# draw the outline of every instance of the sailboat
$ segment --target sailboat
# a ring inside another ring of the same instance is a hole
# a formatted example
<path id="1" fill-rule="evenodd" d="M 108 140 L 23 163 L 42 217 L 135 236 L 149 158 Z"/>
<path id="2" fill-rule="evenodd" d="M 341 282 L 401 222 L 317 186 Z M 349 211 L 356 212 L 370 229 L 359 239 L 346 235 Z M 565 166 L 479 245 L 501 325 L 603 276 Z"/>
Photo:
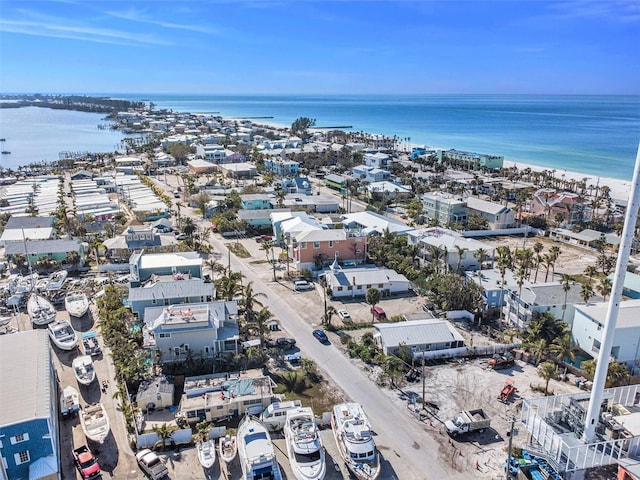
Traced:
<path id="1" fill-rule="evenodd" d="M 56 316 L 56 310 L 48 299 L 32 291 L 27 302 L 27 311 L 31 320 L 34 325 L 45 325 L 55 320 Z"/>

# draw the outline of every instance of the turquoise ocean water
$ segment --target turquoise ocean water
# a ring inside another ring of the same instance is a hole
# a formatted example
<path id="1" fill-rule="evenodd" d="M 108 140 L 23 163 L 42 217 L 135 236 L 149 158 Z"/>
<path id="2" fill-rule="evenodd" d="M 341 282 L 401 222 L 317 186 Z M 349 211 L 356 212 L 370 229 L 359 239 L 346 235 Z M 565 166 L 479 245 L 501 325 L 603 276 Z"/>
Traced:
<path id="1" fill-rule="evenodd" d="M 167 108 L 182 112 L 214 113 L 231 117 L 274 117 L 255 121 L 289 126 L 299 116 L 315 118 L 319 127 L 352 126 L 353 130 L 397 136 L 401 139 L 410 138 L 410 143 L 502 155 L 509 160 L 537 165 L 548 168 L 630 180 L 640 137 L 640 96 L 560 96 L 538 95 L 230 95 L 112 94 L 112 96 L 132 100 L 150 99 L 160 108 Z M 55 132 L 60 143 L 66 142 L 47 155 L 48 159 L 56 159 L 58 150 L 70 150 L 68 139 L 80 141 L 83 137 L 72 133 Z M 92 130 L 114 136 L 114 132 L 99 131 L 95 126 L 98 122 L 95 116 L 87 119 L 84 131 Z M 5 115 L 12 112 L 0 110 L 0 132 L 5 130 Z M 111 137 L 101 145 L 116 145 L 121 138 Z M 47 130 L 41 124 L 41 134 L 48 138 Z M 40 142 L 36 134 L 32 141 Z"/>

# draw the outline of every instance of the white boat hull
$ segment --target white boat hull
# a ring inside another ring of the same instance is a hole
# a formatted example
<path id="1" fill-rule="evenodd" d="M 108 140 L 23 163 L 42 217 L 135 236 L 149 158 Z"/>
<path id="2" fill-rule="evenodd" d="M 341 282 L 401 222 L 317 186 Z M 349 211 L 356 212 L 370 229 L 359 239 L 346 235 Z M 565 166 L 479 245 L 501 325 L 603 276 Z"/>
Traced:
<path id="1" fill-rule="evenodd" d="M 259 421 L 248 416 L 241 421 L 238 428 L 237 437 L 237 443 L 238 455 L 245 480 L 255 480 L 257 475 L 262 475 L 258 478 L 270 478 L 273 480 L 282 480 L 282 474 L 276 458 L 275 451 L 268 432 L 265 426 Z"/>
<path id="2" fill-rule="evenodd" d="M 54 345 L 60 349 L 68 351 L 75 349 L 77 345 L 77 335 L 70 323 L 65 320 L 50 323 L 48 326 L 48 330 L 49 336 Z"/>
<path id="3" fill-rule="evenodd" d="M 69 273 L 65 270 L 59 270 L 50 275 L 48 279 L 48 283 L 46 287 L 48 291 L 55 291 L 61 289 Z"/>
<path id="4" fill-rule="evenodd" d="M 46 325 L 55 320 L 57 312 L 49 300 L 42 296 L 34 293 L 32 293 L 27 302 L 27 311 L 33 324 L 38 325 Z"/>
<path id="5" fill-rule="evenodd" d="M 301 407 L 297 409 L 288 411 L 284 429 L 285 442 L 290 465 L 293 473 L 297 480 L 323 480 L 326 473 L 325 452 L 318 431 L 312 409 L 307 407 Z"/>
<path id="6" fill-rule="evenodd" d="M 83 317 L 87 312 L 89 308 L 89 301 L 85 293 L 69 293 L 65 298 L 65 308 L 70 316 L 74 317 L 79 318 Z"/>
<path id="7" fill-rule="evenodd" d="M 65 416 L 77 413 L 80 409 L 79 400 L 79 394 L 77 390 L 71 386 L 67 386 L 61 393 L 60 398 L 60 404 L 61 414 Z"/>
<path id="8" fill-rule="evenodd" d="M 85 385 L 89 385 L 96 379 L 96 374 L 91 357 L 92 356 L 87 355 L 81 356 L 74 359 L 72 363 L 72 368 L 74 369 L 74 373 L 79 384 Z"/>
<path id="9" fill-rule="evenodd" d="M 196 447 L 198 460 L 202 467 L 206 469 L 210 468 L 214 465 L 216 457 L 215 452 L 215 440 L 210 440 L 205 442 L 197 442 Z"/>
<path id="10" fill-rule="evenodd" d="M 228 464 L 232 462 L 236 458 L 237 452 L 236 437 L 234 436 L 227 435 L 224 437 L 220 437 L 219 442 L 219 453 L 220 459 Z"/>
<path id="11" fill-rule="evenodd" d="M 110 432 L 110 426 L 109 419 L 103 405 L 100 402 L 86 407 L 80 412 L 80 421 L 83 431 L 88 439 L 102 444 Z"/>

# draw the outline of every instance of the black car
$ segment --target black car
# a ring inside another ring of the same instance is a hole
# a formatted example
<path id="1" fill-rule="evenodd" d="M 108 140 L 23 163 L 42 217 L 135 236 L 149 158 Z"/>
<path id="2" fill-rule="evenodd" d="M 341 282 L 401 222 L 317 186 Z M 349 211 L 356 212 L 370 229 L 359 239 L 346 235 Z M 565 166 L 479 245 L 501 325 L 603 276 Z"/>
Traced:
<path id="1" fill-rule="evenodd" d="M 329 343 L 328 337 L 324 331 L 320 329 L 315 329 L 312 333 L 314 337 L 318 339 L 321 343 Z"/>

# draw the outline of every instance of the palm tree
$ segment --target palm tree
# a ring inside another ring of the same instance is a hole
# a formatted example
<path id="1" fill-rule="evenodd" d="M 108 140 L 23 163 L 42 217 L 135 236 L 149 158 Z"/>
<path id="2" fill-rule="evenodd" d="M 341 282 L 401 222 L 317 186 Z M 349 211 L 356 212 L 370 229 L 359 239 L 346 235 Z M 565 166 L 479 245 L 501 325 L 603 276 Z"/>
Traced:
<path id="1" fill-rule="evenodd" d="M 571 362 L 575 362 L 575 353 L 572 347 L 571 335 L 567 334 L 554 339 L 553 341 L 549 346 L 550 353 L 554 354 L 557 362 L 566 362 L 567 356 Z M 565 367 L 565 375 L 568 368 L 569 367 Z"/>
<path id="2" fill-rule="evenodd" d="M 554 363 L 550 362 L 544 362 L 538 369 L 538 375 L 546 381 L 545 388 L 545 395 L 549 394 L 548 393 L 548 388 L 549 382 L 551 378 L 555 377 L 557 371 L 557 367 Z"/>
<path id="3" fill-rule="evenodd" d="M 536 271 L 534 281 L 534 283 L 537 282 L 537 278 L 540 264 L 542 260 L 542 256 L 541 253 L 544 248 L 544 245 L 540 242 L 539 241 L 534 243 L 533 249 L 535 254 L 536 267 Z"/>
<path id="4" fill-rule="evenodd" d="M 482 281 L 482 275 L 483 263 L 484 261 L 487 257 L 487 250 L 483 248 L 479 248 L 475 251 L 474 256 L 478 261 L 479 265 L 480 279 L 480 284 Z"/>
<path id="5" fill-rule="evenodd" d="M 392 387 L 395 387 L 397 378 L 402 375 L 404 368 L 404 364 L 401 359 L 400 359 L 394 355 L 385 355 L 383 363 L 383 371 L 386 376 L 390 379 Z"/>
<path id="6" fill-rule="evenodd" d="M 599 293 L 603 296 L 603 300 L 606 301 L 607 296 L 611 293 L 612 287 L 612 281 L 609 277 L 605 277 L 601 279 L 600 283 L 597 288 Z"/>
<path id="7" fill-rule="evenodd" d="M 561 284 L 564 292 L 564 299 L 563 308 L 562 321 L 565 321 L 564 320 L 566 309 L 568 293 L 570 291 L 571 287 L 571 282 L 573 281 L 573 277 L 570 275 L 566 274 L 562 274 L 561 280 Z"/>
<path id="8" fill-rule="evenodd" d="M 520 267 L 516 275 L 517 280 L 517 284 L 519 288 L 518 298 L 517 311 L 517 318 L 520 322 L 520 305 L 523 303 L 521 294 L 523 285 L 526 277 L 527 276 L 527 272 L 525 267 Z"/>
<path id="9" fill-rule="evenodd" d="M 548 346 L 546 341 L 544 338 L 540 338 L 534 342 L 529 345 L 529 351 L 534 358 L 537 366 L 540 362 L 546 355 Z"/>
<path id="10" fill-rule="evenodd" d="M 456 270 L 459 274 L 461 271 L 461 266 L 463 258 L 465 252 L 468 251 L 468 248 L 459 246 L 460 245 L 455 245 L 458 257 L 457 262 L 457 266 Z"/>
<path id="11" fill-rule="evenodd" d="M 508 246 L 501 246 L 496 249 L 497 257 L 497 262 L 498 268 L 500 272 L 501 278 L 501 286 L 499 307 L 500 309 L 500 319 L 502 320 L 504 315 L 503 302 L 506 270 L 511 268 L 512 264 L 511 252 Z"/>
<path id="12" fill-rule="evenodd" d="M 381 294 L 379 289 L 373 288 L 369 288 L 366 293 L 365 297 L 368 304 L 371 305 L 372 317 L 372 322 L 375 322 L 374 309 L 375 305 L 380 302 Z"/>
<path id="13" fill-rule="evenodd" d="M 589 283 L 591 283 L 593 279 L 598 273 L 598 271 L 596 267 L 592 265 L 588 265 L 584 270 L 584 274 L 589 277 Z"/>
<path id="14" fill-rule="evenodd" d="M 209 440 L 209 433 L 211 429 L 211 427 L 210 423 L 205 420 L 203 420 L 196 425 L 196 428 L 199 439 L 201 442 L 205 442 Z"/>
<path id="15" fill-rule="evenodd" d="M 153 431 L 158 435 L 162 444 L 162 449 L 165 450 L 166 446 L 166 441 L 172 437 L 172 431 L 168 425 L 168 423 L 162 423 L 161 425 L 157 425 L 153 427 Z"/>
<path id="16" fill-rule="evenodd" d="M 443 254 L 443 250 L 436 246 L 431 245 L 429 248 L 431 260 L 431 262 L 434 266 L 435 273 L 438 274 L 440 273 L 440 265 L 442 261 Z"/>
<path id="17" fill-rule="evenodd" d="M 555 245 L 549 249 L 549 253 L 551 254 L 553 260 L 552 265 L 552 276 L 555 276 L 555 263 L 559 257 L 561 253 L 561 250 L 559 246 Z"/>
<path id="18" fill-rule="evenodd" d="M 333 315 L 337 314 L 337 310 L 332 306 L 328 306 L 326 310 L 326 313 L 322 321 L 329 328 L 333 327 L 332 326 L 332 319 Z"/>
<path id="19" fill-rule="evenodd" d="M 255 321 L 255 328 L 257 331 L 260 341 L 260 350 L 264 352 L 265 335 L 267 328 L 267 324 L 274 315 L 267 307 L 263 307 L 256 316 Z"/>
<path id="20" fill-rule="evenodd" d="M 263 304 L 258 300 L 261 298 L 267 298 L 267 295 L 261 292 L 254 292 L 253 287 L 253 283 L 251 280 L 246 286 L 243 291 L 245 312 L 245 318 L 248 323 L 252 323 L 255 319 L 254 305 L 257 305 L 263 308 Z"/>
<path id="21" fill-rule="evenodd" d="M 545 253 L 542 258 L 544 266 L 546 271 L 545 276 L 545 284 L 548 280 L 548 276 L 552 266 L 553 266 L 555 261 L 550 253 Z"/>
<path id="22" fill-rule="evenodd" d="M 582 283 L 581 294 L 580 292 L 582 299 L 583 299 L 585 304 L 588 304 L 589 299 L 593 296 L 594 293 L 593 288 L 590 283 L 584 283 L 583 285 Z"/>

